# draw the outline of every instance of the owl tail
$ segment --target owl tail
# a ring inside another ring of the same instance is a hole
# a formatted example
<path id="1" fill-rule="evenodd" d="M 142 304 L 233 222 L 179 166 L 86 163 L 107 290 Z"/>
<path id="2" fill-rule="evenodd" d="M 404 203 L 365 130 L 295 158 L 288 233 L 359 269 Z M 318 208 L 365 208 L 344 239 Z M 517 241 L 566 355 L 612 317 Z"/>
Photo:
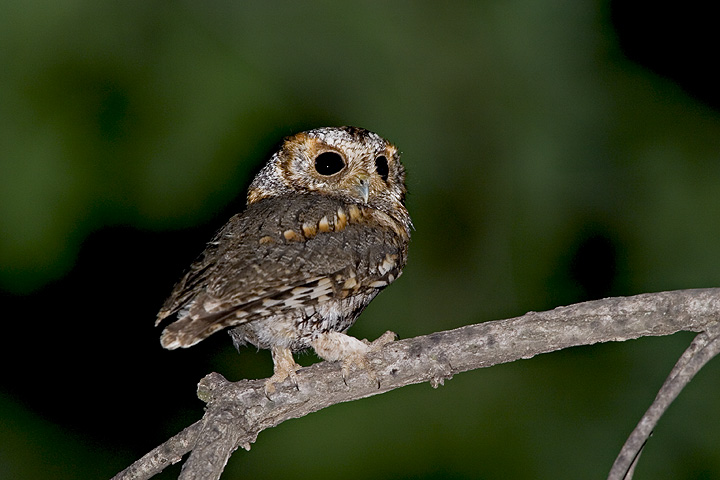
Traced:
<path id="1" fill-rule="evenodd" d="M 167 349 L 188 348 L 198 343 L 216 332 L 228 327 L 245 323 L 244 319 L 235 317 L 235 310 L 209 314 L 202 316 L 195 316 L 187 315 L 175 321 L 166 327 L 162 332 L 160 340 L 162 346 Z"/>

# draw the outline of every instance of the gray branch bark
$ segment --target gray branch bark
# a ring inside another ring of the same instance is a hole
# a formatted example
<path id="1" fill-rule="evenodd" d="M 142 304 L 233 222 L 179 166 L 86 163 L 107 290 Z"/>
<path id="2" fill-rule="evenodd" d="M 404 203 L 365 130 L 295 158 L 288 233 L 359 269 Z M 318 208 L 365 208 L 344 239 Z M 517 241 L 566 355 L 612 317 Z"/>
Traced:
<path id="1" fill-rule="evenodd" d="M 612 341 L 623 341 L 640 337 L 668 335 L 682 330 L 700 332 L 710 329 L 710 340 L 696 340 L 694 351 L 711 351 L 702 348 L 702 341 L 719 343 L 713 326 L 720 322 L 720 289 L 695 289 L 602 299 L 538 313 L 530 312 L 520 317 L 483 323 L 393 342 L 371 356 L 370 360 L 379 382 L 370 382 L 365 372 L 356 372 L 344 382 L 338 364 L 323 362 L 300 370 L 298 388 L 285 381 L 269 399 L 264 393 L 264 380 L 229 382 L 215 372 L 200 380 L 197 395 L 208 404 L 202 419 L 161 445 L 115 476 L 112 480 L 147 479 L 191 452 L 180 475 L 181 479 L 215 479 L 219 477 L 233 451 L 240 447 L 248 449 L 262 430 L 335 404 L 379 394 L 407 385 L 424 382 L 437 386 L 457 373 L 521 359 L 570 347 Z M 670 378 L 692 379 L 677 366 Z M 665 409 L 673 397 L 663 400 Z M 623 455 L 638 456 L 624 450 Z"/>
<path id="2" fill-rule="evenodd" d="M 720 323 L 708 324 L 706 330 L 697 336 L 675 365 L 653 402 L 625 443 L 611 469 L 608 480 L 631 480 L 640 454 L 660 418 L 682 390 L 705 364 L 720 353 Z"/>

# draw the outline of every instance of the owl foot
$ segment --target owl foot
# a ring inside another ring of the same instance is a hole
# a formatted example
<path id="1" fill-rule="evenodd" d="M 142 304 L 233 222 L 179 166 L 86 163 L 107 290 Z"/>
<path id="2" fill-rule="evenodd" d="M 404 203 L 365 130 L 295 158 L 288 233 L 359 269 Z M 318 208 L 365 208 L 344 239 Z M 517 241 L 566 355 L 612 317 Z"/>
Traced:
<path id="1" fill-rule="evenodd" d="M 285 379 L 289 378 L 297 390 L 298 388 L 298 377 L 296 373 L 301 367 L 295 362 L 290 349 L 279 347 L 274 347 L 271 351 L 274 364 L 274 373 L 265 383 L 265 393 L 267 397 L 276 391 L 275 384 L 282 383 Z"/>
<path id="2" fill-rule="evenodd" d="M 345 385 L 353 366 L 365 371 L 371 381 L 380 385 L 375 372 L 367 359 L 367 355 L 378 350 L 388 343 L 394 341 L 396 337 L 395 333 L 388 331 L 374 341 L 360 340 L 339 332 L 329 332 L 320 336 L 311 343 L 317 354 L 322 358 L 329 361 L 342 361 L 342 377 Z"/>

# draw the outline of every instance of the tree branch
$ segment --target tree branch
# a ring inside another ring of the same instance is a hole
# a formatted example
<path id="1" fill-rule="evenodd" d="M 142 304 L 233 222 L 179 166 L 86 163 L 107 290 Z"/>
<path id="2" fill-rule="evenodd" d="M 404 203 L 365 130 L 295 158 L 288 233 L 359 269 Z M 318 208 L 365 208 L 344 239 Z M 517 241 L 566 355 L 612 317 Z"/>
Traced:
<path id="1" fill-rule="evenodd" d="M 611 298 L 582 303 L 538 313 L 532 312 L 516 318 L 482 323 L 390 343 L 369 358 L 380 384 L 370 382 L 365 372 L 351 375 L 346 384 L 342 378 L 339 364 L 323 362 L 300 370 L 298 389 L 285 381 L 269 399 L 264 393 L 264 380 L 245 380 L 232 384 L 216 373 L 209 374 L 198 384 L 198 396 L 208 404 L 203 418 L 116 475 L 113 480 L 148 479 L 172 463 L 176 463 L 186 452 L 192 452 L 183 468 L 180 479 L 215 479 L 219 477 L 230 455 L 240 446 L 249 449 L 261 431 L 289 419 L 300 417 L 334 404 L 375 395 L 407 385 L 429 381 L 436 387 L 457 373 L 508 362 L 570 347 L 612 341 L 622 341 L 647 336 L 667 335 L 683 330 L 702 332 L 720 320 L 720 289 L 695 289 Z"/>
<path id="2" fill-rule="evenodd" d="M 683 389 L 703 366 L 720 352 L 720 323 L 709 324 L 706 330 L 697 336 L 675 365 L 653 402 L 625 443 L 611 469 L 608 480 L 630 480 L 632 476 L 640 454 L 660 418 Z"/>

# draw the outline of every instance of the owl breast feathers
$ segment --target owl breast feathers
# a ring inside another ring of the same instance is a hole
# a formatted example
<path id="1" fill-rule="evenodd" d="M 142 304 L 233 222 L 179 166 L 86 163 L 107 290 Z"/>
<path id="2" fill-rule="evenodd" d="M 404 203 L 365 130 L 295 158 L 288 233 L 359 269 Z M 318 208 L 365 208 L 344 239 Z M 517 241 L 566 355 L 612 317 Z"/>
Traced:
<path id="1" fill-rule="evenodd" d="M 324 359 L 343 362 L 343 375 L 353 364 L 367 369 L 365 355 L 388 341 L 387 335 L 372 344 L 344 334 L 368 303 L 386 286 L 399 277 L 406 262 L 411 223 L 404 201 L 405 194 L 404 171 L 396 148 L 374 133 L 355 127 L 313 129 L 288 138 L 251 183 L 246 210 L 232 218 L 216 235 L 199 258 L 177 284 L 158 315 L 157 324 L 167 319 L 174 320 L 162 331 L 161 344 L 168 349 L 192 346 L 213 333 L 228 327 L 236 347 L 247 343 L 272 351 L 276 373 L 266 382 L 266 391 L 273 392 L 276 384 L 290 376 L 297 386 L 297 366 L 291 353 L 311 347 Z"/>

